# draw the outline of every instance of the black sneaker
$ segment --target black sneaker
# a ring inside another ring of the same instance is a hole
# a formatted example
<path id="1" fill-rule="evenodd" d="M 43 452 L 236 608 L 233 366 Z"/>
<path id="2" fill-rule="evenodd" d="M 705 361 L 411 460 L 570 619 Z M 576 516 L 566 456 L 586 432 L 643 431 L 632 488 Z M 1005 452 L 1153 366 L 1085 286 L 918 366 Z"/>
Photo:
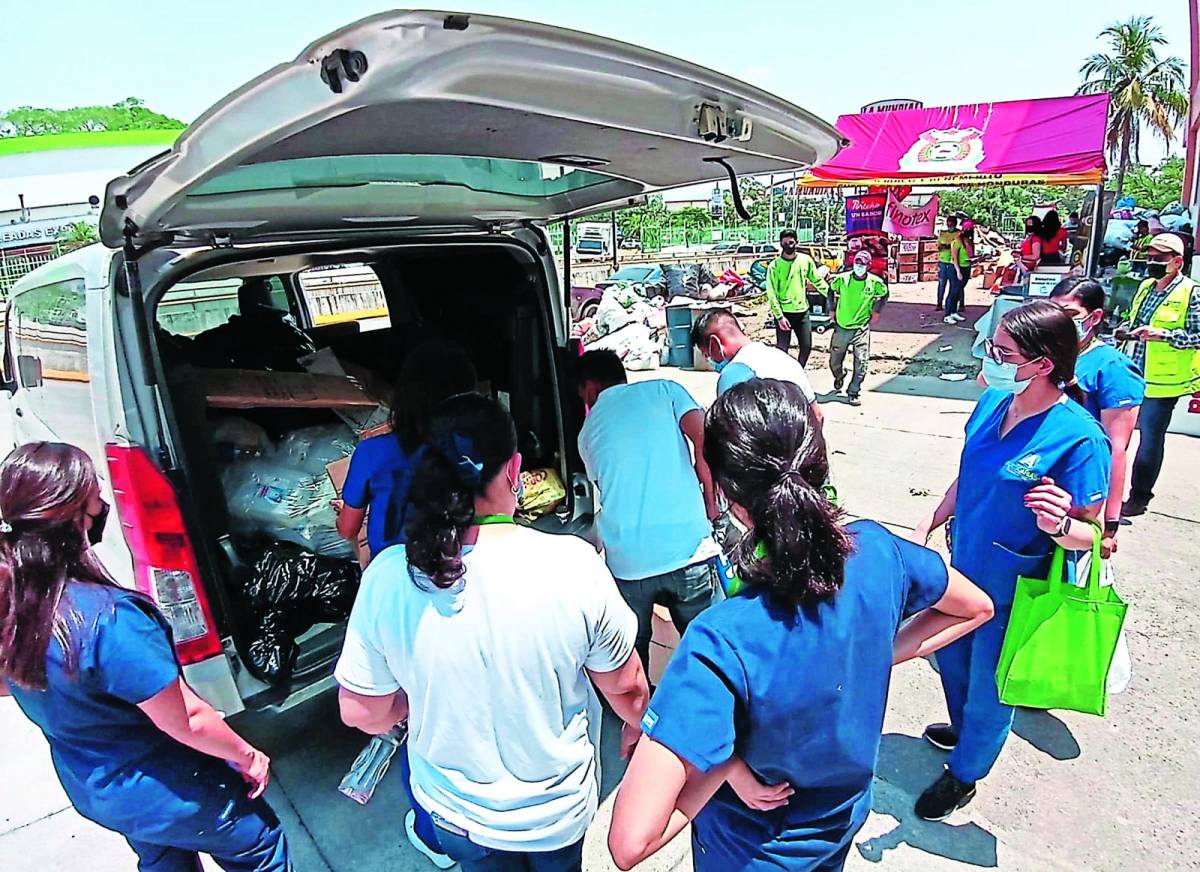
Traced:
<path id="1" fill-rule="evenodd" d="M 833 387 L 834 393 L 839 393 L 842 391 L 844 383 L 844 379 L 840 379 L 834 381 Z"/>
<path id="2" fill-rule="evenodd" d="M 1122 517 L 1137 517 L 1145 514 L 1148 508 L 1148 503 L 1130 498 L 1122 504 L 1121 513 Z"/>
<path id="3" fill-rule="evenodd" d="M 976 795 L 975 784 L 961 782 L 947 770 L 941 777 L 918 798 L 915 807 L 916 814 L 922 819 L 930 821 L 940 821 L 946 819 L 955 811 L 966 806 Z"/>
<path id="4" fill-rule="evenodd" d="M 935 747 L 945 751 L 953 751 L 959 739 L 949 724 L 935 724 L 927 727 L 924 733 L 924 738 Z"/>

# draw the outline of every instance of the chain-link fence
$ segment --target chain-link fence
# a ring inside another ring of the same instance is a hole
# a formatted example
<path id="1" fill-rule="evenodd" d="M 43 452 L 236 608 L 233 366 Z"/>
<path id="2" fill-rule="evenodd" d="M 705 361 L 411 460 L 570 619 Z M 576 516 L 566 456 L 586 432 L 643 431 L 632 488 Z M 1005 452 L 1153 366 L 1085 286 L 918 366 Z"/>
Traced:
<path id="1" fill-rule="evenodd" d="M 61 245 L 57 244 L 36 250 L 25 249 L 15 254 L 8 254 L 0 248 L 0 296 L 6 296 L 10 288 L 21 278 L 26 274 L 60 256 L 64 251 Z"/>

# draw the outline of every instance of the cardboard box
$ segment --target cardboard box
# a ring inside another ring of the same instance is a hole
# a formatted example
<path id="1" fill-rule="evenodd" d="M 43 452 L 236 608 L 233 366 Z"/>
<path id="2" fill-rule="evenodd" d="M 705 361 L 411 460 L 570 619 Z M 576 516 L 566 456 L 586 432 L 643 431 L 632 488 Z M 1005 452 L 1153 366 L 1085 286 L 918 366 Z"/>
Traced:
<path id="1" fill-rule="evenodd" d="M 349 376 L 315 373 L 299 373 L 228 369 L 198 369 L 196 372 L 209 406 L 225 408 L 249 408 L 272 407 L 309 408 L 373 407 L 379 404 L 370 397 Z"/>
<path id="2" fill-rule="evenodd" d="M 898 260 L 899 265 L 901 269 L 908 267 L 915 267 L 919 264 L 918 255 L 914 254 L 900 254 Z"/>
<path id="3" fill-rule="evenodd" d="M 346 457 L 328 464 L 326 471 L 340 500 L 350 464 L 350 457 Z M 364 515 L 364 520 L 357 541 L 353 543 L 355 554 L 361 568 L 365 569 L 370 559 L 370 550 L 367 538 L 367 519 Z"/>

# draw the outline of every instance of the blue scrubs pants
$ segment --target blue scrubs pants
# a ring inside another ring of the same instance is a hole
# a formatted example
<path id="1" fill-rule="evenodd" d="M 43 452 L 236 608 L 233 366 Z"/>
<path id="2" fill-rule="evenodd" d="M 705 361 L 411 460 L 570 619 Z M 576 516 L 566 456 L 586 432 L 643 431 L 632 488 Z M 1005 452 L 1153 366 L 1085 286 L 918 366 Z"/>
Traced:
<path id="1" fill-rule="evenodd" d="M 946 700 L 951 724 L 958 738 L 957 745 L 950 755 L 948 765 L 950 772 L 962 782 L 972 783 L 984 778 L 997 760 L 1011 729 L 1015 709 L 999 702 L 995 675 L 1011 608 L 998 605 L 994 618 L 973 632 L 938 651 L 935 655 Z"/>
<path id="2" fill-rule="evenodd" d="M 433 823 L 429 814 L 419 803 L 413 793 L 411 785 L 411 769 L 408 751 L 408 745 L 406 740 L 398 750 L 399 763 L 404 789 L 410 801 L 411 806 L 415 814 L 414 829 L 418 838 L 428 847 L 438 853 L 445 853 L 440 843 L 438 832 Z"/>
<path id="3" fill-rule="evenodd" d="M 210 830 L 198 829 L 192 821 L 181 820 L 177 825 L 159 829 L 153 835 L 154 841 L 147 841 L 126 833 L 127 841 L 138 857 L 138 869 L 142 872 L 202 872 L 198 853 L 208 853 L 221 868 L 230 872 L 288 872 L 292 869 L 286 840 L 278 820 L 266 802 L 261 800 L 249 804 L 251 808 L 222 813 L 213 810 L 212 821 L 216 824 Z"/>

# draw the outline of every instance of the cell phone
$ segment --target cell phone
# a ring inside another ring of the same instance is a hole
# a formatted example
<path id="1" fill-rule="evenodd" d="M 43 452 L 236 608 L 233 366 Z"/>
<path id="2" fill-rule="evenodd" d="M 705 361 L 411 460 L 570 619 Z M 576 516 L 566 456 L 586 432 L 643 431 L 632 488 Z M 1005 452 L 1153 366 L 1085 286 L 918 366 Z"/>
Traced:
<path id="1" fill-rule="evenodd" d="M 1131 333 L 1127 328 L 1121 327 L 1117 327 L 1113 333 L 1114 339 L 1118 341 L 1126 341 L 1132 338 Z"/>

